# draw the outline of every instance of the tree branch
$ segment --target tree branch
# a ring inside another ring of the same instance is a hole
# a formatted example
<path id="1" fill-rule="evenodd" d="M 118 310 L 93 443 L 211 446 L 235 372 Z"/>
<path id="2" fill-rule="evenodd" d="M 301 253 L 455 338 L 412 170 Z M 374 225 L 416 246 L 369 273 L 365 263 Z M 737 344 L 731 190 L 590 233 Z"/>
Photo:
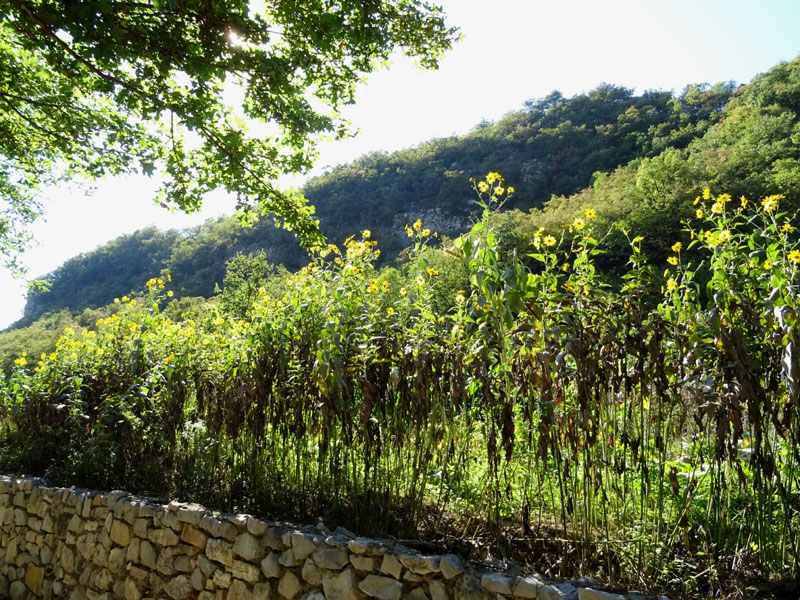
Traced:
<path id="1" fill-rule="evenodd" d="M 4 95 L 0 95 L 2 97 L 2 101 L 15 113 L 29 124 L 33 128 L 45 134 L 56 138 L 67 144 L 69 144 L 71 140 L 65 136 L 44 127 L 39 124 L 17 109 Z"/>
<path id="2" fill-rule="evenodd" d="M 54 41 L 72 57 L 85 66 L 92 72 L 104 80 L 118 85 L 136 94 L 145 95 L 141 90 L 127 82 L 113 75 L 104 72 L 91 62 L 78 54 L 63 40 L 57 36 L 50 26 L 33 13 L 25 4 L 18 4 L 28 20 L 32 23 L 38 26 L 43 33 Z"/>
<path id="3" fill-rule="evenodd" d="M 39 101 L 23 96 L 21 96 L 5 91 L 0 91 L 0 97 L 1 97 L 7 100 L 17 100 L 33 106 L 63 110 L 64 108 L 63 104 L 58 104 Z"/>

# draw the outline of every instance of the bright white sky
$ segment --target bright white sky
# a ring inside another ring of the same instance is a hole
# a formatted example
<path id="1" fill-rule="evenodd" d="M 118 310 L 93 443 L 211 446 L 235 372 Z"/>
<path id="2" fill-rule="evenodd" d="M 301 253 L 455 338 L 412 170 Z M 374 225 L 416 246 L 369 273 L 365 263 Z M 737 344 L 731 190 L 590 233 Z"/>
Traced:
<path id="1" fill-rule="evenodd" d="M 467 132 L 484 118 L 494 120 L 521 107 L 524 100 L 541 97 L 556 89 L 568 96 L 592 89 L 603 82 L 633 87 L 639 92 L 649 89 L 680 90 L 687 84 L 733 80 L 743 84 L 783 60 L 793 60 L 800 52 L 800 3 L 796 0 L 605 0 L 440 0 L 451 24 L 461 28 L 464 38 L 444 59 L 438 72 L 420 72 L 411 62 L 400 57 L 389 70 L 373 75 L 358 93 L 357 104 L 344 112 L 361 131 L 355 139 L 323 145 L 315 173 L 328 166 L 345 163 L 371 150 L 399 150 L 432 138 Z M 193 215 L 171 214 L 152 203 L 156 183 L 145 178 L 103 180 L 88 198 L 81 189 L 53 189 L 46 195 L 47 218 L 34 228 L 39 245 L 25 255 L 32 277 L 50 272 L 70 257 L 92 249 L 120 235 L 155 223 L 165 229 L 195 226 L 207 218 L 232 212 L 234 203 L 221 193 L 208 200 L 202 213 Z M 0 329 L 21 316 L 26 286 L 0 270 Z M 283 182 L 300 187 L 303 180 Z"/>

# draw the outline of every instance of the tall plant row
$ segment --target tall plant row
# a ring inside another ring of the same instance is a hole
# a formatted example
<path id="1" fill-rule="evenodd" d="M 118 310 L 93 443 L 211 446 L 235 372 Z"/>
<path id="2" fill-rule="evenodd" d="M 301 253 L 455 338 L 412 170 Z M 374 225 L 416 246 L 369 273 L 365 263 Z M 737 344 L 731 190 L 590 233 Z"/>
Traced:
<path id="1" fill-rule="evenodd" d="M 705 190 L 665 265 L 649 264 L 638 237 L 631 237 L 628 270 L 614 283 L 595 271 L 595 257 L 604 250 L 602 237 L 593 231 L 593 209 L 558 231 L 536 231 L 529 256 L 503 255 L 489 215 L 512 191 L 495 172 L 474 185 L 484 214 L 465 235 L 446 246 L 446 251 L 469 268 L 471 286 L 456 293 L 449 311 L 434 309 L 438 273 L 425 257 L 436 236 L 419 221 L 405 228 L 413 243 L 411 276 L 404 288 L 373 267 L 378 251 L 368 231 L 338 247 L 318 249 L 307 266 L 292 277 L 282 298 L 261 294 L 244 320 L 214 312 L 172 320 L 161 311 L 170 294 L 168 278 L 152 278 L 141 298 L 121 298 L 117 312 L 90 331 L 66 331 L 54 354 L 18 358 L 17 367 L 3 383 L 0 427 L 4 468 L 47 475 L 57 481 L 176 496 L 226 508 L 304 518 L 316 516 L 373 534 L 479 537 L 513 546 L 521 540 L 558 539 L 599 573 L 638 582 L 714 580 L 721 567 L 797 576 L 800 569 L 800 454 L 797 272 L 800 262 L 797 236 L 776 195 L 752 202 Z"/>

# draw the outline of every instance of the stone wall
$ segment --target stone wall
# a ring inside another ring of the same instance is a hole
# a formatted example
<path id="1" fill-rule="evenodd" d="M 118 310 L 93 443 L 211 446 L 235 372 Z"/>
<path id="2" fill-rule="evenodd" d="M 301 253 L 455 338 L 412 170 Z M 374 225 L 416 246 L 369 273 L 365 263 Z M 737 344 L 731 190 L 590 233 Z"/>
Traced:
<path id="1" fill-rule="evenodd" d="M 626 598 L 566 583 L 546 584 L 532 576 L 514 576 L 496 572 L 481 572 L 452 555 L 423 555 L 391 542 L 357 537 L 342 528 L 330 533 L 324 526 L 300 528 L 240 515 L 217 514 L 202 507 L 173 502 L 165 505 L 117 491 L 105 493 L 49 487 L 40 479 L 0 477 L 0 597 L 16 600 L 32 598 L 109 599 L 141 600 L 145 598 L 215 600 L 269 599 L 300 600 L 345 599 L 490 600 L 522 598 L 596 600 Z"/>

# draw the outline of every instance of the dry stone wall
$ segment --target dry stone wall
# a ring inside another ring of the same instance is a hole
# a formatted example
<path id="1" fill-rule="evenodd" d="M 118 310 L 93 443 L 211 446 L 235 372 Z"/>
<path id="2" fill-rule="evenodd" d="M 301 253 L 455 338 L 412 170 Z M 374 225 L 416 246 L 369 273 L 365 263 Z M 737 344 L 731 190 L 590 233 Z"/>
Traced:
<path id="1" fill-rule="evenodd" d="M 101 600 L 119 599 L 222 600 L 277 599 L 284 600 L 399 600 L 490 600 L 538 598 L 542 600 L 622 600 L 626 597 L 565 583 L 547 584 L 532 576 L 514 576 L 497 572 L 480 572 L 454 555 L 423 555 L 391 542 L 358 537 L 341 528 L 332 533 L 323 526 L 303 528 L 261 520 L 245 515 L 223 515 L 198 506 L 172 502 L 166 505 L 118 491 L 104 493 L 46 486 L 41 479 L 0 477 L 0 599 L 59 598 Z"/>

